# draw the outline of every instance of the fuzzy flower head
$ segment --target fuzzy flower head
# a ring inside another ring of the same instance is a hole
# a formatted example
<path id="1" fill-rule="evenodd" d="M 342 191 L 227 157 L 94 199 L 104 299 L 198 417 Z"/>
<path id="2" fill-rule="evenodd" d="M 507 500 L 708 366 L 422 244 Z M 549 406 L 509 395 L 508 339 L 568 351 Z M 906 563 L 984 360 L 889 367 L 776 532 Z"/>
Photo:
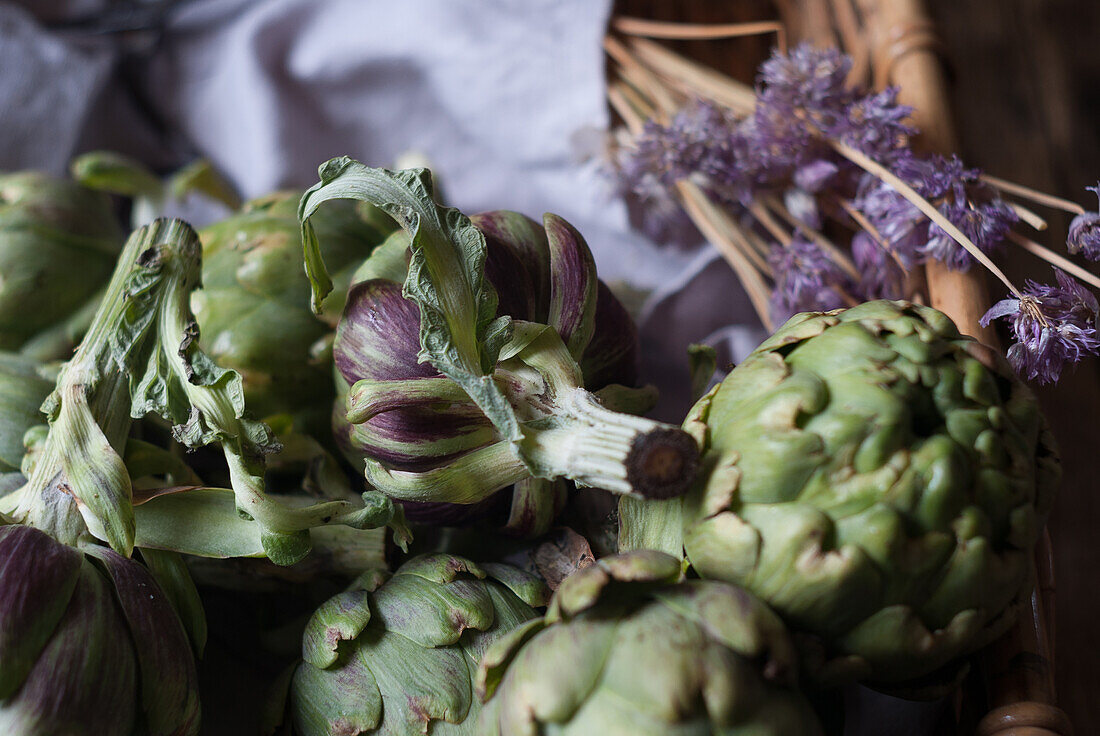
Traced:
<path id="1" fill-rule="evenodd" d="M 785 321 L 795 313 L 806 311 L 823 311 L 843 307 L 844 301 L 840 292 L 847 280 L 843 272 L 818 245 L 796 235 L 787 247 L 775 246 L 768 259 L 774 275 L 775 285 L 771 300 L 773 318 L 777 324 Z"/>
<path id="2" fill-rule="evenodd" d="M 981 181 L 979 170 L 966 168 L 958 158 L 935 155 L 925 158 L 908 155 L 897 158 L 893 167 L 895 173 L 932 204 L 983 251 L 990 252 L 1002 244 L 1006 234 L 1019 218 L 993 188 Z M 970 253 L 888 184 L 868 174 L 863 181 L 855 203 L 888 242 L 895 255 L 909 268 L 930 258 L 941 261 L 954 270 L 967 271 L 974 261 Z"/>
<path id="3" fill-rule="evenodd" d="M 981 323 L 984 327 L 995 319 L 1001 318 L 1011 320 L 1011 330 L 1016 341 L 1007 352 L 1008 360 L 1019 374 L 1030 380 L 1048 383 L 1057 381 L 1066 363 L 1079 361 L 1087 354 L 1097 355 L 1100 350 L 1100 340 L 1097 336 L 1097 321 L 1100 309 L 1095 295 L 1077 281 L 1060 270 L 1056 270 L 1058 286 L 1050 286 L 1028 281 L 1021 298 L 1008 298 L 997 303 L 983 316 Z"/>
<path id="4" fill-rule="evenodd" d="M 774 50 L 771 58 L 760 66 L 759 81 L 763 87 L 758 96 L 763 106 L 778 114 L 787 114 L 790 118 L 800 120 L 822 131 L 833 129 L 843 119 L 846 108 L 855 98 L 854 92 L 847 87 L 846 80 L 853 61 L 835 48 L 819 49 L 803 42 L 786 54 Z"/>
<path id="5" fill-rule="evenodd" d="M 908 153 L 909 140 L 917 130 L 906 122 L 912 113 L 912 107 L 899 104 L 897 100 L 898 87 L 890 87 L 880 92 L 867 94 L 852 102 L 845 111 L 845 119 L 834 129 L 829 132 L 838 139 L 881 163 L 888 166 L 896 159 Z"/>
<path id="6" fill-rule="evenodd" d="M 1074 254 L 1080 253 L 1092 261 L 1100 260 L 1100 212 L 1086 212 L 1075 217 L 1070 224 L 1067 241 L 1067 249 Z M 1097 187 L 1087 187 L 1100 198 L 1100 182 Z"/>
<path id="7" fill-rule="evenodd" d="M 822 138 L 826 131 L 833 131 L 844 120 L 847 107 L 855 98 L 854 92 L 846 87 L 846 78 L 852 62 L 837 49 L 818 49 L 808 44 L 801 44 L 785 55 L 775 51 L 770 59 L 761 66 L 756 108 L 743 129 L 744 136 L 750 141 L 754 164 L 761 184 L 789 177 L 792 172 L 813 159 L 822 158 L 828 150 Z"/>
<path id="8" fill-rule="evenodd" d="M 628 188 L 640 194 L 650 193 L 655 185 L 670 189 L 679 181 L 689 179 L 727 199 L 736 199 L 747 194 L 752 185 L 751 165 L 747 160 L 747 144 L 741 130 L 743 126 L 728 110 L 708 101 L 697 100 L 681 109 L 667 127 L 650 119 L 635 140 L 633 148 L 625 150 L 620 162 L 620 174 Z"/>

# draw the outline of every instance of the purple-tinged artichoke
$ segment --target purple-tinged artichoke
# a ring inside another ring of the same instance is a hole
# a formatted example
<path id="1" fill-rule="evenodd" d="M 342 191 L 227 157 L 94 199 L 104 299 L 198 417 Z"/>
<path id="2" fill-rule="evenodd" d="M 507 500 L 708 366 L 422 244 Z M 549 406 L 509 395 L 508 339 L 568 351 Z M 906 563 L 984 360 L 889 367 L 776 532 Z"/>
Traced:
<path id="1" fill-rule="evenodd" d="M 481 736 L 590 736 L 662 736 L 687 733 L 703 736 L 811 736 L 822 732 L 812 709 L 797 689 L 797 657 L 793 643 L 779 618 L 758 600 L 740 588 L 722 582 L 694 580 L 678 582 L 682 569 L 678 559 L 655 551 L 640 551 L 603 559 L 565 579 L 556 592 L 545 617 L 525 623 L 493 644 L 482 657 L 477 676 L 478 694 L 486 701 L 477 733 Z"/>
<path id="2" fill-rule="evenodd" d="M 621 542 L 625 549 L 650 548 L 685 554 L 698 575 L 741 585 L 774 608 L 798 636 L 814 676 L 827 681 L 856 677 L 886 689 L 933 688 L 951 683 L 965 667 L 964 657 L 1005 632 L 1030 593 L 1033 551 L 1060 475 L 1057 457 L 1037 401 L 998 354 L 959 334 L 950 319 L 936 310 L 903 302 L 876 301 L 838 312 L 798 314 L 763 343 L 692 409 L 685 426 L 701 439 L 705 472 L 681 503 L 649 504 L 626 499 L 620 504 Z"/>
<path id="3" fill-rule="evenodd" d="M 89 190 L 69 180 L 56 178 L 40 172 L 0 173 L 0 349 L 15 350 L 31 342 L 26 351 L 38 359 L 64 358 L 73 344 L 65 339 L 67 321 L 78 318 L 83 309 L 108 282 L 122 246 L 122 234 L 106 195 Z"/>
<path id="4" fill-rule="evenodd" d="M 188 638 L 175 609 L 153 575 L 141 564 L 98 545 L 88 545 L 83 553 L 31 527 L 20 525 L 0 526 L 0 732 L 7 734 L 95 734 L 99 736 L 185 736 L 198 733 L 200 714 L 195 663 Z"/>
<path id="5" fill-rule="evenodd" d="M 547 214 L 542 225 L 513 212 L 492 212 L 470 218 L 433 202 L 430 175 L 424 169 L 395 172 L 372 169 L 345 158 L 321 166 L 321 182 L 308 191 L 301 204 L 307 270 L 315 287 L 315 310 L 330 287 L 309 217 L 330 199 L 355 198 L 370 202 L 397 219 L 408 232 L 394 235 L 361 266 L 337 331 L 333 352 L 340 380 L 348 387 L 346 406 L 336 408 L 336 434 L 350 457 L 365 465 L 367 482 L 404 504 L 414 518 L 447 523 L 488 511 L 500 490 L 513 487 L 508 529 L 522 535 L 544 531 L 564 502 L 565 478 L 621 494 L 663 499 L 683 493 L 694 474 L 697 460 L 695 442 L 679 429 L 620 412 L 648 408 L 652 391 L 624 386 L 635 380 L 636 334 L 629 315 L 597 277 L 591 253 L 579 232 L 559 217 Z"/>
<path id="6" fill-rule="evenodd" d="M 540 581 L 508 565 L 492 564 L 478 565 L 450 554 L 429 554 L 406 562 L 383 584 L 374 574 L 352 589 L 333 598 L 321 606 L 308 622 L 303 642 L 303 660 L 291 680 L 289 703 L 291 720 L 298 736 L 335 736 L 357 734 L 477 736 L 480 707 L 472 689 L 479 658 L 490 645 L 522 623 L 537 616 L 533 607 L 545 605 L 549 593 Z"/>

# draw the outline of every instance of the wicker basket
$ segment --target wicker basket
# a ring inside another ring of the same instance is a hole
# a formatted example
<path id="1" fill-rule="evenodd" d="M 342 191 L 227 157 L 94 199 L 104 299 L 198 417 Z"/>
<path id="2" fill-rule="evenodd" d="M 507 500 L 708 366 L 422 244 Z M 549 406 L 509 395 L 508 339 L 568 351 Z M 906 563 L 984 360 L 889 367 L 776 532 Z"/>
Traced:
<path id="1" fill-rule="evenodd" d="M 715 3 L 704 0 L 619 0 L 615 10 L 623 16 L 687 23 L 749 23 L 780 19 L 787 38 L 842 47 L 853 59 L 853 81 L 879 88 L 892 84 L 901 87 L 901 101 L 915 108 L 914 119 L 922 134 L 916 144 L 925 150 L 949 153 L 957 150 L 936 34 L 920 0 L 740 0 L 736 3 Z M 1074 731 L 1065 713 L 1056 706 L 1052 661 L 1055 588 L 1049 538 L 1045 532 L 1036 552 L 1036 588 L 1013 630 L 978 656 L 980 673 L 958 692 L 957 710 L 961 733 L 976 728 L 977 736 L 1068 736 Z M 1002 348 L 994 330 L 979 325 L 979 319 L 992 302 L 984 271 L 977 268 L 965 273 L 949 270 L 939 262 L 930 261 L 924 274 L 916 274 L 917 288 L 928 303 L 951 316 L 962 331 L 996 348 Z M 703 41 L 673 41 L 681 53 L 736 78 L 751 79 L 757 63 L 765 57 L 776 36 L 772 35 L 716 44 Z"/>

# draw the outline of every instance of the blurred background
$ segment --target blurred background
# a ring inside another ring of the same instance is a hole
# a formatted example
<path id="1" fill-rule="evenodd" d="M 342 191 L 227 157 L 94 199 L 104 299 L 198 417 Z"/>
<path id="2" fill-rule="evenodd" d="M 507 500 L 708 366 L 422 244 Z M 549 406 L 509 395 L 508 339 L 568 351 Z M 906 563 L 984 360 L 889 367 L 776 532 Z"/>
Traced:
<path id="1" fill-rule="evenodd" d="M 103 147 L 131 154 L 166 173 L 201 155 L 211 160 L 247 198 L 282 187 L 305 187 L 316 181 L 316 166 L 343 153 L 373 165 L 388 165 L 411 150 L 430 161 L 450 202 L 467 212 L 508 207 L 534 216 L 553 210 L 575 223 L 590 241 L 603 277 L 651 300 L 642 334 L 652 352 L 672 353 L 690 341 L 720 335 L 726 359 L 737 360 L 763 334 L 729 275 L 704 251 L 659 249 L 634 232 L 598 158 L 611 118 L 605 98 L 602 38 L 611 12 L 658 19 L 727 22 L 774 17 L 773 4 L 760 0 L 721 4 L 702 0 L 481 0 L 477 2 L 345 0 L 22 0 L 0 4 L 0 169 L 42 168 L 61 173 L 76 153 Z M 1095 53 L 1100 4 L 1083 0 L 927 1 L 949 73 L 960 155 L 973 167 L 1092 207 L 1093 195 L 1083 191 L 1100 177 L 1100 54 Z M 1054 387 L 1038 389 L 1062 447 L 1066 478 L 1051 521 L 1058 589 L 1055 660 L 1060 703 L 1083 734 L 1100 721 L 1100 600 L 1095 571 L 1100 568 L 1100 487 L 1095 460 L 1100 412 L 1100 361 L 1086 360 Z M 678 44 L 681 50 L 741 79 L 750 79 L 773 37 Z M 246 642 L 214 648 L 203 667 L 238 682 L 260 681 L 268 672 L 230 656 Z M 1004 260 L 1013 281 L 1045 277 L 1046 268 L 1017 249 Z M 215 687 L 208 694 L 208 712 L 225 713 L 225 733 L 232 733 L 235 689 Z M 232 601 L 211 599 L 212 615 L 233 618 Z M 672 394 L 660 411 L 676 419 L 682 399 Z M 186 213 L 200 223 L 221 213 L 198 206 Z M 1064 233 L 1070 217 L 1051 214 L 1051 231 Z"/>

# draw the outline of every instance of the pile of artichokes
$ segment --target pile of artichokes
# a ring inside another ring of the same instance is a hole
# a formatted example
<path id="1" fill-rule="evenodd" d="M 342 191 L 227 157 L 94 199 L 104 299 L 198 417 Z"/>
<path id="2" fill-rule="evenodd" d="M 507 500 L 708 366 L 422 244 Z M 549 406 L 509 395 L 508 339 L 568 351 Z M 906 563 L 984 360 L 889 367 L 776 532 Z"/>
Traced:
<path id="1" fill-rule="evenodd" d="M 894 693 L 941 695 L 962 680 L 971 655 L 1007 630 L 1032 586 L 1030 561 L 1058 479 L 1057 457 L 1037 403 L 998 355 L 964 336 L 938 311 L 904 302 L 873 302 L 834 312 L 797 314 L 698 401 L 679 428 L 644 418 L 656 395 L 636 382 L 641 356 L 631 315 L 601 280 L 584 237 L 562 218 L 495 211 L 469 217 L 439 202 L 427 170 L 386 171 L 343 158 L 324 163 L 314 188 L 253 199 L 198 232 L 182 220 L 147 219 L 173 188 L 124 158 L 101 155 L 77 166 L 82 184 L 28 172 L 0 176 L 0 678 L 0 730 L 13 734 L 197 734 L 200 728 L 199 671 L 208 634 L 203 600 L 219 602 L 209 623 L 212 643 L 246 640 L 267 680 L 231 714 L 207 713 L 205 722 L 305 736 L 347 734 L 685 734 L 805 736 L 827 732 L 814 709 L 836 687 L 858 682 Z M 171 179 L 235 204 L 207 167 Z M 124 241 L 115 211 L 128 206 L 139 227 Z"/>

